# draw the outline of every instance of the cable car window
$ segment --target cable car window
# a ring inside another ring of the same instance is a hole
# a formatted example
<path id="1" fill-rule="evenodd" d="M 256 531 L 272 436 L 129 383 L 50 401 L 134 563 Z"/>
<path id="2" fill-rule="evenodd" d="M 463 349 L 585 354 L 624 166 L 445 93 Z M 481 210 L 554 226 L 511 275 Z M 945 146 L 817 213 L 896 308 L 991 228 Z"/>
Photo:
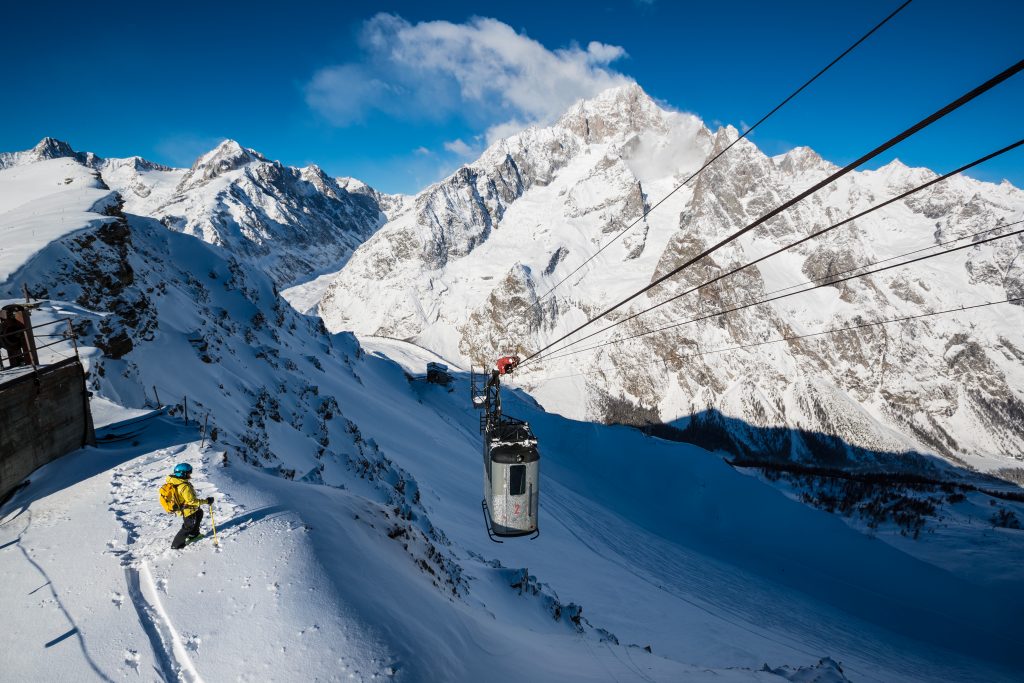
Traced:
<path id="1" fill-rule="evenodd" d="M 526 488 L 526 465 L 513 465 L 510 467 L 509 480 L 509 495 L 524 495 Z"/>

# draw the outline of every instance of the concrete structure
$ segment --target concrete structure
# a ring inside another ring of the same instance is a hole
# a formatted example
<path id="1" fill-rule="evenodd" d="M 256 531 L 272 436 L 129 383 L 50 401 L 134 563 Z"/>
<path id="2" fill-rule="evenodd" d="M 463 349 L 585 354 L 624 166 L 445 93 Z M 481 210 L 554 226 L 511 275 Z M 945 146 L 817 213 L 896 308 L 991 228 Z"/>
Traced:
<path id="1" fill-rule="evenodd" d="M 94 433 L 83 367 L 76 357 L 50 365 L 41 366 L 34 370 L 29 366 L 0 373 L 0 500 L 36 469 L 72 451 L 94 442 Z"/>

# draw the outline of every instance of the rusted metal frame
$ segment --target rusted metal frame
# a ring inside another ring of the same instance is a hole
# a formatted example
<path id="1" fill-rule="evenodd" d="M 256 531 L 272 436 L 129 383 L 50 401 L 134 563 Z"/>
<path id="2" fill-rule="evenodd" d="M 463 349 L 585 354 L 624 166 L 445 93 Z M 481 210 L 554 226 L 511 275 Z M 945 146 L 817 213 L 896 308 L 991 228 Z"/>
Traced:
<path id="1" fill-rule="evenodd" d="M 23 335 L 24 348 L 21 356 L 23 360 L 27 358 L 27 362 L 23 362 L 24 365 L 32 365 L 34 375 L 43 364 L 38 362 L 38 351 L 70 340 L 74 347 L 75 357 L 80 363 L 80 356 L 77 341 L 77 336 L 73 329 L 71 317 L 64 317 L 37 325 L 33 324 L 30 332 L 30 328 L 26 326 L 25 329 L 0 335 L 0 340 L 19 335 Z M 64 322 L 68 328 L 68 337 L 63 336 L 55 341 L 40 346 L 35 344 L 35 331 L 42 328 Z M 6 352 L 8 364 L 13 368 L 11 355 L 0 343 L 0 349 Z M 4 365 L 0 361 L 0 368 Z"/>

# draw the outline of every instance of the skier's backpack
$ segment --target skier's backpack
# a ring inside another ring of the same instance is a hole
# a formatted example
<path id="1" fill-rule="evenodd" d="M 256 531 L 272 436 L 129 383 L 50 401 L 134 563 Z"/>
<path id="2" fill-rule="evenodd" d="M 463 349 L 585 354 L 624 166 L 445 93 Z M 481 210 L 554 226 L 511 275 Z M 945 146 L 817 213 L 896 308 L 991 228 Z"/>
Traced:
<path id="1" fill-rule="evenodd" d="M 179 509 L 178 495 L 176 486 L 170 483 L 166 483 L 159 488 L 159 497 L 160 503 L 164 510 L 169 513 L 176 513 Z"/>

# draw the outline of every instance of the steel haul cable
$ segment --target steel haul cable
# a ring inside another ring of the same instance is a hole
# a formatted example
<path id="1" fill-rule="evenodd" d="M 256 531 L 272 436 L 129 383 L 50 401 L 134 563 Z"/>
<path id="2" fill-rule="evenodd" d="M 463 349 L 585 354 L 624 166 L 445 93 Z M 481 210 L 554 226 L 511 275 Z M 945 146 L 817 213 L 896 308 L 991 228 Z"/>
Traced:
<path id="1" fill-rule="evenodd" d="M 852 325 L 800 335 L 794 335 L 763 341 L 683 355 L 674 355 L 640 363 L 591 369 L 587 372 L 574 373 L 542 379 L 544 382 L 575 377 L 592 375 L 596 371 L 621 369 L 623 367 L 639 367 L 661 363 L 671 360 L 681 360 L 741 350 L 774 344 L 862 329 L 872 327 L 973 310 L 1006 303 L 1024 302 L 1024 297 L 1016 297 L 965 306 L 955 307 L 938 311 Z"/>
<path id="2" fill-rule="evenodd" d="M 532 304 L 531 308 L 535 308 L 561 285 L 573 276 L 638 223 L 643 220 L 652 212 L 726 153 L 736 144 L 751 134 L 754 130 L 788 103 L 884 25 L 909 5 L 912 0 L 906 1 L 818 72 L 793 92 L 755 123 L 744 131 L 741 135 L 705 163 L 636 219 L 625 227 L 570 273 L 560 280 Z"/>
<path id="3" fill-rule="evenodd" d="M 678 299 L 709 286 L 810 240 L 818 237 L 916 193 L 1010 151 L 1024 145 L 1024 139 L 1018 141 L 935 178 L 823 229 L 814 232 L 796 241 L 777 249 L 754 260 L 723 273 L 698 285 L 615 322 L 601 329 L 573 341 L 533 361 L 538 362 L 553 354 L 558 354 L 565 350 Z"/>
<path id="4" fill-rule="evenodd" d="M 952 244 L 993 232 L 1022 223 L 1024 219 L 1007 223 L 1002 223 L 993 228 L 989 228 L 965 235 L 919 248 L 880 260 L 867 262 L 857 266 L 838 271 L 830 271 L 819 277 L 770 291 L 765 295 L 771 295 L 823 281 L 827 279 L 891 261 Z"/>
<path id="5" fill-rule="evenodd" d="M 988 238 L 972 243 L 875 269 L 867 272 L 830 280 L 805 289 L 755 301 L 688 320 L 674 323 L 652 330 L 625 337 L 614 339 L 592 346 L 548 357 L 539 361 L 554 360 L 652 334 L 684 325 L 725 315 L 755 306 L 764 304 L 834 285 L 851 280 L 868 276 L 921 261 L 942 256 L 987 243 L 1004 239 L 1024 233 L 1024 228 L 1006 234 Z M 1000 227 L 1017 224 L 1024 221 L 1018 221 L 1017 223 L 1009 224 Z"/>
<path id="6" fill-rule="evenodd" d="M 1021 60 L 998 74 L 872 150 L 749 224 L 740 230 L 733 233 L 637 291 L 525 358 L 523 363 L 529 362 L 533 358 L 613 311 L 679 273 L 690 266 L 757 227 L 865 163 L 876 157 L 1015 75 L 1024 69 L 1024 60 Z"/>

